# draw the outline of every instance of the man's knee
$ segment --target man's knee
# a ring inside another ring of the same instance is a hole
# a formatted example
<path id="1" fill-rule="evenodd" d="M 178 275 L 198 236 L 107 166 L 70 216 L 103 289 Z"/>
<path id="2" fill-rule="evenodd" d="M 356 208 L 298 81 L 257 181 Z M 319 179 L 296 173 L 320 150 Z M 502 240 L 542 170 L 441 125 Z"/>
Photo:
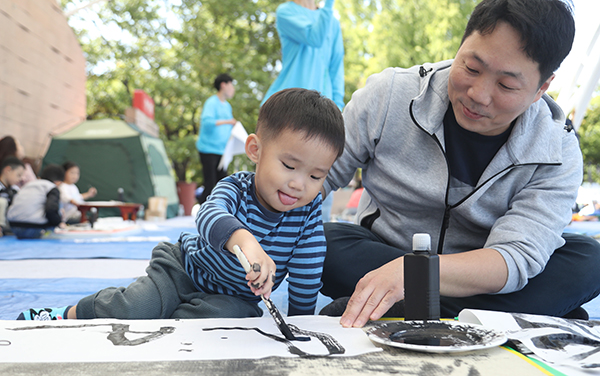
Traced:
<path id="1" fill-rule="evenodd" d="M 580 234 L 564 233 L 563 237 L 567 243 L 557 250 L 557 252 L 565 252 L 578 255 L 580 258 L 591 260 L 587 262 L 596 263 L 593 261 L 600 261 L 600 242 L 589 236 Z"/>
<path id="2" fill-rule="evenodd" d="M 562 235 L 566 242 L 564 246 L 555 251 L 558 253 L 562 253 L 566 259 L 562 259 L 569 269 L 569 274 L 571 279 L 575 278 L 579 279 L 579 283 L 595 291 L 600 291 L 600 275 L 597 271 L 600 264 L 600 242 L 593 238 L 585 235 L 566 233 Z"/>

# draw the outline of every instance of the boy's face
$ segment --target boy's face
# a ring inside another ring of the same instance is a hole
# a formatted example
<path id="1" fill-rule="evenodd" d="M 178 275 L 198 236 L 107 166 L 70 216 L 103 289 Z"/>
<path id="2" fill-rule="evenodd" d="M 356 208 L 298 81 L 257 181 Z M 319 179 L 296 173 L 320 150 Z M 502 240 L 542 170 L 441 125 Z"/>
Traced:
<path id="1" fill-rule="evenodd" d="M 273 212 L 283 212 L 307 205 L 317 196 L 337 155 L 331 147 L 317 138 L 306 140 L 303 133 L 286 130 L 275 138 L 263 143 L 256 134 L 251 134 L 246 142 L 246 152 L 251 160 L 256 163 L 256 194 L 261 204 Z"/>
<path id="2" fill-rule="evenodd" d="M 77 183 L 80 177 L 80 171 L 79 167 L 75 166 L 70 168 L 65 172 L 65 177 L 64 182 L 67 184 L 73 184 Z"/>
<path id="3" fill-rule="evenodd" d="M 17 166 L 13 168 L 13 167 L 8 166 L 2 171 L 2 175 L 3 179 L 7 186 L 10 186 L 18 184 L 21 180 L 25 170 L 23 166 Z"/>

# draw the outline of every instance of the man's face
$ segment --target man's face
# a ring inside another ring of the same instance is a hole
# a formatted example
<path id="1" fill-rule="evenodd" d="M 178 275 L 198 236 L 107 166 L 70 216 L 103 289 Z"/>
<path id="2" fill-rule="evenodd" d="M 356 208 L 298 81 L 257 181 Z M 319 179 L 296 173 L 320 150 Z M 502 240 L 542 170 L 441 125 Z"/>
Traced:
<path id="1" fill-rule="evenodd" d="M 231 82 L 222 83 L 221 86 L 222 91 L 227 99 L 232 99 L 235 93 L 235 87 L 232 80 Z"/>
<path id="2" fill-rule="evenodd" d="M 508 129 L 512 121 L 520 115 L 533 103 L 540 99 L 548 87 L 554 76 L 551 77 L 539 88 L 540 75 L 537 62 L 529 58 L 523 50 L 520 35 L 509 25 L 503 22 L 499 22 L 492 33 L 483 35 L 476 31 L 465 39 L 456 56 L 450 71 L 448 90 L 449 96 L 457 122 L 464 129 L 484 135 L 498 135 Z"/>

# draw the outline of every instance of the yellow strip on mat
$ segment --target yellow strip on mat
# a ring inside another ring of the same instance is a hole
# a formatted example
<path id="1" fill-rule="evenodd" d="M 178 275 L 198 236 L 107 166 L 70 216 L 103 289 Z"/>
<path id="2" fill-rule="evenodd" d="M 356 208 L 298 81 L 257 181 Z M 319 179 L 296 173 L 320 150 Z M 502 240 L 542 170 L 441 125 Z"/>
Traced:
<path id="1" fill-rule="evenodd" d="M 529 363 L 537 368 L 546 375 L 553 376 L 568 376 L 563 373 L 558 371 L 546 364 L 542 362 L 524 355 L 513 349 L 509 347 L 505 346 L 499 346 L 508 351 L 513 353 Z"/>

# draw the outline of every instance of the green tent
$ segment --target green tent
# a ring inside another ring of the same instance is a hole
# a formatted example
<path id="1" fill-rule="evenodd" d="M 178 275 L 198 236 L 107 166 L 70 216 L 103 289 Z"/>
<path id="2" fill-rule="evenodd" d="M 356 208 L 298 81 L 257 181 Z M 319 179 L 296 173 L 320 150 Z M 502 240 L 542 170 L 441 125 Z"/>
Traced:
<path id="1" fill-rule="evenodd" d="M 98 195 L 92 200 L 97 201 L 119 200 L 119 188 L 124 189 L 124 201 L 140 203 L 147 207 L 149 197 L 156 196 L 167 197 L 167 219 L 176 216 L 179 208 L 179 203 L 176 186 L 169 161 L 162 140 L 146 134 L 122 120 L 104 119 L 86 121 L 74 128 L 53 138 L 43 161 L 43 166 L 51 163 L 62 164 L 67 161 L 72 161 L 80 167 L 81 176 L 77 186 L 81 192 L 86 192 L 92 185 L 98 189 Z M 109 215 L 119 215 L 117 210 Z"/>

